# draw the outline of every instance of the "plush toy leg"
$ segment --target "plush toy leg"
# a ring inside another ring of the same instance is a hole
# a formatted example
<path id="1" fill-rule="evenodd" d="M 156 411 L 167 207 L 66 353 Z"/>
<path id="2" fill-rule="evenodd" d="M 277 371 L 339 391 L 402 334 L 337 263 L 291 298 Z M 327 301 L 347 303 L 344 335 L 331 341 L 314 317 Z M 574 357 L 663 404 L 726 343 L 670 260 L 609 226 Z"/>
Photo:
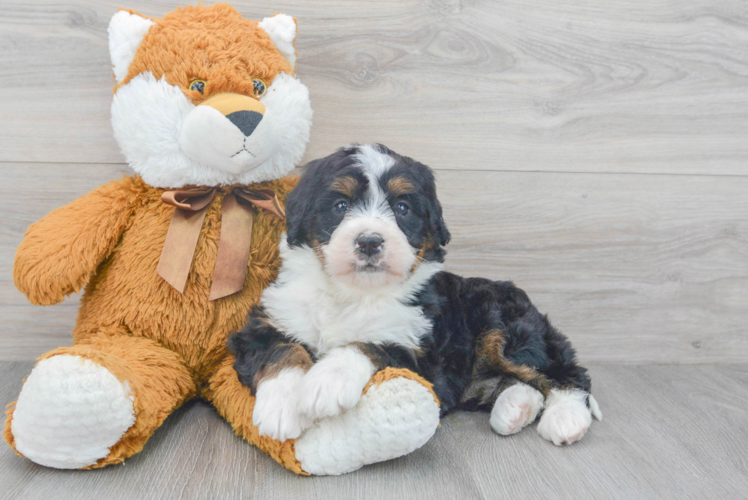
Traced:
<path id="1" fill-rule="evenodd" d="M 307 475 L 295 455 L 293 440 L 282 442 L 260 435 L 257 429 L 252 422 L 252 413 L 255 399 L 248 388 L 241 383 L 233 366 L 235 360 L 234 356 L 228 356 L 210 380 L 208 389 L 204 395 L 214 406 L 220 415 L 232 425 L 236 433 L 251 444 L 255 445 L 286 468 L 298 474 Z"/>
<path id="2" fill-rule="evenodd" d="M 63 469 L 96 468 L 122 461 L 141 450 L 147 440 L 169 414 L 195 391 L 192 379 L 177 354 L 148 339 L 128 336 L 118 332 L 113 335 L 101 334 L 83 344 L 57 349 L 42 356 L 24 384 L 17 402 L 8 412 L 4 433 L 6 441 L 20 454 L 41 465 Z"/>
<path id="3" fill-rule="evenodd" d="M 374 375 L 357 406 L 341 415 L 319 421 L 298 439 L 281 442 L 260 436 L 252 421 L 254 398 L 248 389 L 240 383 L 233 367 L 234 357 L 229 357 L 211 380 L 209 397 L 221 415 L 229 421 L 239 435 L 262 450 L 288 469 L 298 474 L 337 475 L 357 470 L 364 465 L 400 457 L 421 447 L 432 437 L 439 423 L 439 403 L 429 383 L 411 371 L 388 368 Z"/>

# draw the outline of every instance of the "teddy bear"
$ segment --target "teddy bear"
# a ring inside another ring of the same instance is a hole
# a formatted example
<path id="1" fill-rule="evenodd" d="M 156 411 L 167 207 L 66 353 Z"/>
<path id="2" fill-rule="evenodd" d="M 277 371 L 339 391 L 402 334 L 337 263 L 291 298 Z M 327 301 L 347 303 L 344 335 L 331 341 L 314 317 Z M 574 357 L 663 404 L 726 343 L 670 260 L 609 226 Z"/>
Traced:
<path id="1" fill-rule="evenodd" d="M 176 408 L 189 399 L 201 398 L 211 403 L 237 434 L 297 474 L 337 474 L 406 454 L 425 444 L 438 427 L 439 404 L 428 382 L 409 371 L 388 369 L 374 375 L 357 406 L 338 417 L 319 420 L 299 438 L 280 442 L 260 434 L 252 422 L 253 395 L 238 379 L 226 341 L 231 332 L 239 329 L 279 269 L 279 243 L 285 230 L 283 204 L 297 180 L 290 174 L 302 157 L 309 138 L 312 113 L 308 89 L 296 78 L 296 20 L 282 13 L 253 22 L 227 4 L 179 8 L 158 19 L 124 9 L 116 13 L 109 24 L 109 48 L 115 81 L 110 117 L 115 138 L 134 174 L 111 182 L 54 211 L 30 227 L 18 249 L 14 266 L 14 284 L 36 305 L 51 305 L 84 288 L 71 346 L 58 348 L 41 356 L 25 382 L 16 403 L 9 408 L 3 436 L 17 453 L 39 464 L 62 469 L 90 469 L 118 463 L 142 450 L 151 435 Z"/>

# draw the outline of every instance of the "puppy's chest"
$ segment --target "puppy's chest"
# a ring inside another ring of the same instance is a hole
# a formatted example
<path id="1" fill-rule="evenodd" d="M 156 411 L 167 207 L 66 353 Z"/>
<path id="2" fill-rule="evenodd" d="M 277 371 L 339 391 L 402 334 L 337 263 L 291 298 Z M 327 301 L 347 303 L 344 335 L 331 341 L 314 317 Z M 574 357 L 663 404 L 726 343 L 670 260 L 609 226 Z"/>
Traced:
<path id="1" fill-rule="evenodd" d="M 331 349 L 356 342 L 383 343 L 393 343 L 416 349 L 422 336 L 430 331 L 432 324 L 424 315 L 421 307 L 405 304 L 395 296 L 362 297 L 357 299 L 349 298 L 344 300 L 316 287 L 297 287 L 292 294 L 279 293 L 278 297 L 285 296 L 285 300 L 275 299 L 276 294 L 266 295 L 263 302 L 272 319 L 283 332 L 310 347 L 320 356 Z"/>

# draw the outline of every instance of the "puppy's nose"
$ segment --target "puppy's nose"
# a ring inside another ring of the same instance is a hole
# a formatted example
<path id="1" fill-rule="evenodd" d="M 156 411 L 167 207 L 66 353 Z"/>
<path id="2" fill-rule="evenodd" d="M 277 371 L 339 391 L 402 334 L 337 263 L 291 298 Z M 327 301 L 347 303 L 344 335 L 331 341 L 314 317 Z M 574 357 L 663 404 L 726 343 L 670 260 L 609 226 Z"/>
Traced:
<path id="1" fill-rule="evenodd" d="M 357 252 L 364 254 L 369 257 L 373 256 L 379 252 L 384 241 L 381 236 L 374 234 L 376 235 L 362 235 L 358 237 L 356 241 L 357 247 Z"/>

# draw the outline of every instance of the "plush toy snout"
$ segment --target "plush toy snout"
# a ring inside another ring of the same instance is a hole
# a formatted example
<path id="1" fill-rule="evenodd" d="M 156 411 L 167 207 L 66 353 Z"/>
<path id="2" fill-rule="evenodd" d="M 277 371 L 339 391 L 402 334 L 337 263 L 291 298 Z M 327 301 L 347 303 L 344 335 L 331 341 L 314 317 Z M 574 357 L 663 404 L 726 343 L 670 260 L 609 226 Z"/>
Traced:
<path id="1" fill-rule="evenodd" d="M 209 106 L 217 110 L 222 114 L 248 137 L 252 134 L 261 121 L 265 113 L 266 108 L 262 103 L 255 99 L 247 96 L 233 93 L 222 93 L 213 96 L 200 104 L 200 106 Z"/>
<path id="2" fill-rule="evenodd" d="M 279 145 L 277 125 L 263 103 L 252 97 L 234 93 L 219 93 L 210 97 L 187 114 L 180 136 L 180 144 L 187 155 L 200 164 L 235 174 L 239 174 L 259 166 L 275 153 Z"/>

